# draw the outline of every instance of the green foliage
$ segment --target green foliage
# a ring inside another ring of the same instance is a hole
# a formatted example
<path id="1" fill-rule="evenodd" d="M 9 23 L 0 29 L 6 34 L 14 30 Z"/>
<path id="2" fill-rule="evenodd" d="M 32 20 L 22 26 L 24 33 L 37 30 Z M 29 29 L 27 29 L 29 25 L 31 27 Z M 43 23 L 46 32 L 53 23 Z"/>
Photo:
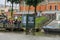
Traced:
<path id="1" fill-rule="evenodd" d="M 18 20 L 22 20 L 22 17 L 20 16 L 19 15 Z"/>
<path id="2" fill-rule="evenodd" d="M 12 6 L 11 15 L 12 18 L 13 16 L 13 3 L 18 4 L 20 3 L 20 0 L 7 0 L 7 2 L 11 2 Z"/>
<path id="3" fill-rule="evenodd" d="M 13 3 L 15 1 L 13 0 L 7 0 L 7 2 L 9 2 Z"/>
<path id="4" fill-rule="evenodd" d="M 40 27 L 42 25 L 48 20 L 47 17 L 43 16 L 35 19 L 36 25 L 36 27 Z"/>
<path id="5" fill-rule="evenodd" d="M 43 22 L 41 21 L 48 19 L 44 16 L 36 18 L 36 23 Z"/>
<path id="6" fill-rule="evenodd" d="M 33 5 L 35 7 L 36 6 L 43 1 L 45 0 L 25 0 L 26 4 L 29 5 Z"/>
<path id="7" fill-rule="evenodd" d="M 20 2 L 20 0 L 15 0 L 14 3 L 19 4 Z"/>
<path id="8" fill-rule="evenodd" d="M 9 2 L 19 4 L 20 2 L 20 0 L 7 0 L 7 2 Z"/>
<path id="9" fill-rule="evenodd" d="M 26 4 L 31 6 L 33 2 L 31 1 L 33 0 L 25 0 Z"/>
<path id="10" fill-rule="evenodd" d="M 36 6 L 40 3 L 44 1 L 45 0 L 25 0 L 26 4 L 30 6 L 34 6 L 35 8 L 34 13 L 35 11 L 35 16 L 37 12 L 36 11 Z"/>
<path id="11" fill-rule="evenodd" d="M 40 3 L 44 1 L 45 0 L 31 0 L 33 1 L 32 5 L 35 7 L 36 6 Z"/>

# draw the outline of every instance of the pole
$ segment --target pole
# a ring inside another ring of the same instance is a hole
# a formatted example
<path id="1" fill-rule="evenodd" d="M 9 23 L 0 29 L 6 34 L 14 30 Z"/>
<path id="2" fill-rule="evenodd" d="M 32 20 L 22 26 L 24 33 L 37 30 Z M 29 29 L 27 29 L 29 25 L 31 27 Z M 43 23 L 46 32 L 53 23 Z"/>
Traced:
<path id="1" fill-rule="evenodd" d="M 35 35 L 35 26 L 36 22 L 35 21 L 37 12 L 36 11 L 36 5 L 34 6 L 35 8 L 34 13 L 35 11 L 34 16 L 34 26 L 32 30 L 33 31 L 33 35 Z M 35 0 L 35 4 L 37 4 L 37 0 Z"/>
<path id="2" fill-rule="evenodd" d="M 26 34 L 30 33 L 29 32 L 28 25 L 28 13 L 26 16 Z"/>

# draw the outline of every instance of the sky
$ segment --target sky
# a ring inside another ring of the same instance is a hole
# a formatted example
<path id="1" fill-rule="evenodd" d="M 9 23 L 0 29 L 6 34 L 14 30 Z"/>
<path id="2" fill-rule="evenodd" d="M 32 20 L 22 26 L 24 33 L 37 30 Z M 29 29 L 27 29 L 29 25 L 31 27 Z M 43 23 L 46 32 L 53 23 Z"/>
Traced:
<path id="1" fill-rule="evenodd" d="M 5 3 L 5 1 L 6 1 L 6 5 L 11 5 L 11 3 L 9 2 L 7 2 L 7 0 L 2 0 L 0 0 L 0 4 L 4 5 Z M 14 6 L 16 6 L 15 3 Z"/>
<path id="2" fill-rule="evenodd" d="M 11 5 L 11 3 L 9 2 L 7 2 L 7 0 L 0 0 L 0 6 L 3 5 L 5 6 L 5 1 L 6 1 L 6 5 L 12 6 Z M 19 9 L 19 5 L 16 6 L 16 4 L 12 5 L 15 6 L 13 7 Z"/>
<path id="3" fill-rule="evenodd" d="M 6 0 L 0 0 L 0 4 L 5 4 L 5 1 Z M 7 5 L 11 4 L 9 3 L 7 3 Z M 7 2 L 7 0 L 6 1 Z"/>
<path id="4" fill-rule="evenodd" d="M 0 0 L 0 4 L 4 4 L 4 1 L 6 0 Z"/>

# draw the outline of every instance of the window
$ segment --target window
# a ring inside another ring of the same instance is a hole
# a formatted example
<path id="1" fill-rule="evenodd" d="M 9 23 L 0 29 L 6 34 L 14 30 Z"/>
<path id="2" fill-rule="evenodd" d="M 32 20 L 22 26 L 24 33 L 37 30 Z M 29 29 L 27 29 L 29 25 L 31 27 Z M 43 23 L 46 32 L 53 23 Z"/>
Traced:
<path id="1" fill-rule="evenodd" d="M 52 8 L 52 6 L 50 6 L 50 11 Z"/>
<path id="2" fill-rule="evenodd" d="M 59 10 L 57 8 L 57 5 L 55 5 L 55 10 Z"/>

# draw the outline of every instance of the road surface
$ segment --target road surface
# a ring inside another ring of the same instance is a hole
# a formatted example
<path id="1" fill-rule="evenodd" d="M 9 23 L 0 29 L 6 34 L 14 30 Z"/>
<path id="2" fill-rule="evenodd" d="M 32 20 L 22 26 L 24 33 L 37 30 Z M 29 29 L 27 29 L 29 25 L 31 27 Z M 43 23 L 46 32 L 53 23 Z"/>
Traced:
<path id="1" fill-rule="evenodd" d="M 18 33 L 8 32 L 0 32 L 0 40 L 60 40 L 60 36 L 36 36 L 30 35 L 26 35 L 22 33 Z"/>

